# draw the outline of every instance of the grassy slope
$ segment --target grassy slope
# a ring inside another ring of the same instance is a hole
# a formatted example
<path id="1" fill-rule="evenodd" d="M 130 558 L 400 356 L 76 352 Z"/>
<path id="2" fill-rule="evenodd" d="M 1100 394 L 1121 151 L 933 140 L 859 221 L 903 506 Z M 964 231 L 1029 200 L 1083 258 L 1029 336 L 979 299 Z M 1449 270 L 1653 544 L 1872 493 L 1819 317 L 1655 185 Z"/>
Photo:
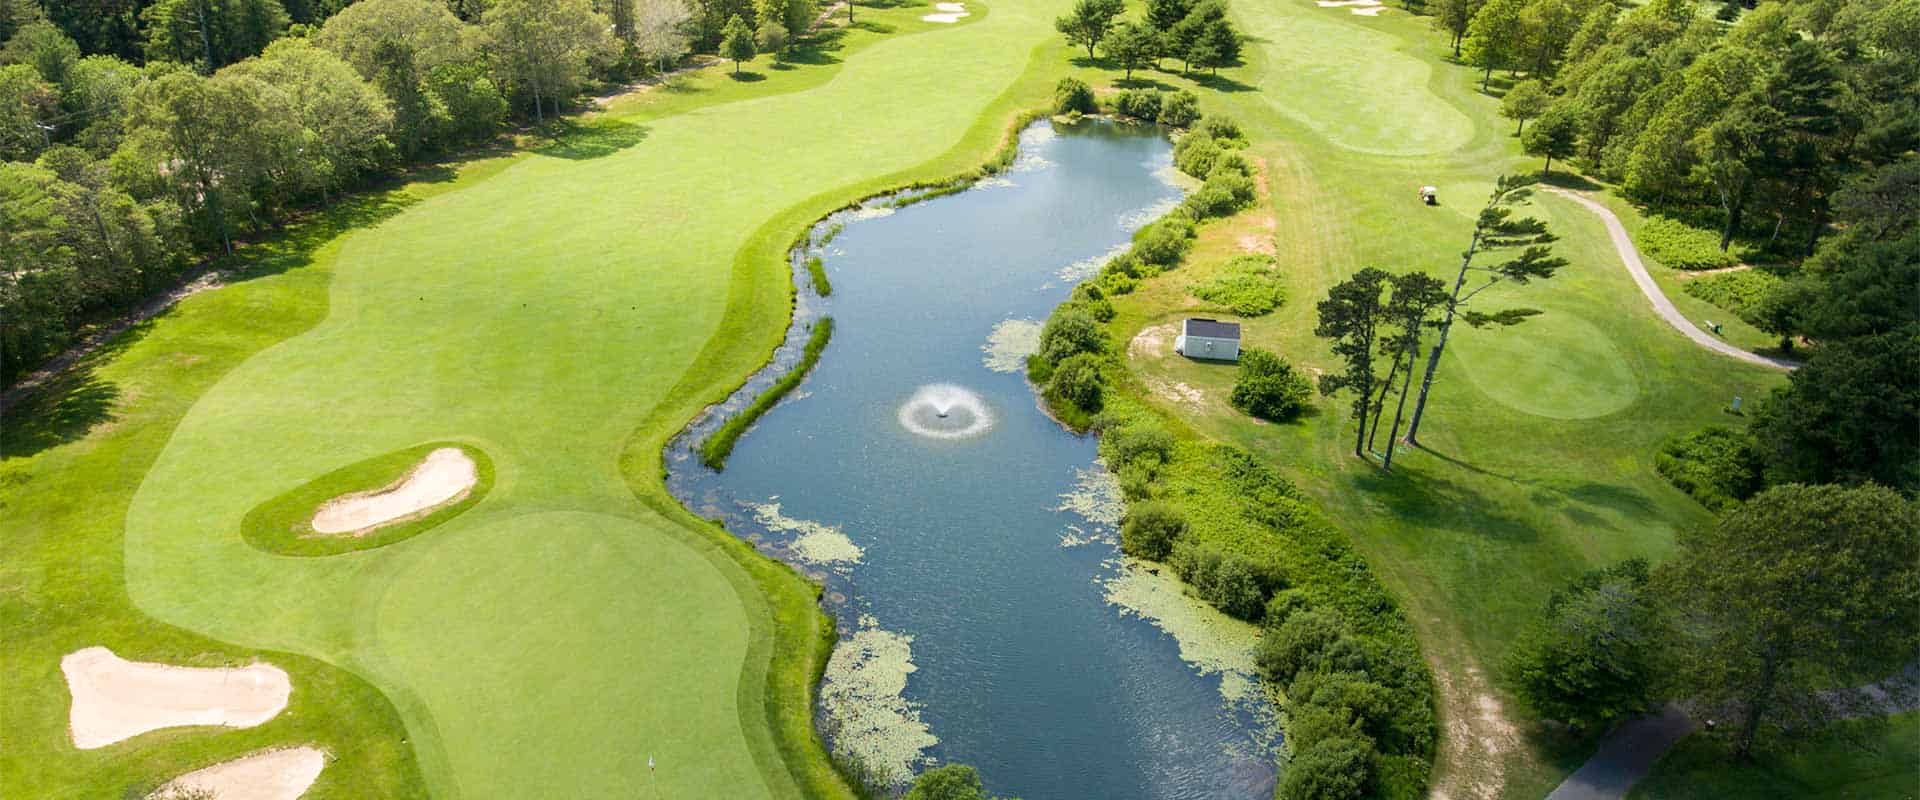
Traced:
<path id="1" fill-rule="evenodd" d="M 1909 800 L 1920 795 L 1920 711 L 1895 715 L 1867 749 L 1841 742 L 1823 742 L 1797 753 L 1771 756 L 1756 764 L 1730 763 L 1723 743 L 1701 735 L 1686 739 L 1655 764 L 1652 773 L 1628 795 L 1633 800 L 1686 800 L 1739 797 L 1754 800 Z"/>
<path id="2" fill-rule="evenodd" d="M 616 106 L 616 119 L 539 156 L 499 162 L 380 226 L 337 242 L 332 236 L 382 213 L 322 231 L 276 275 L 194 299 L 99 362 L 98 384 L 119 395 L 115 422 L 61 447 L 9 444 L 6 478 L 36 491 L 9 494 L 9 541 L 30 544 L 36 557 L 7 560 L 7 630 L 44 634 L 7 653 L 8 694 L 5 781 L 26 795 L 112 793 L 266 743 L 319 740 L 339 757 L 314 796 L 419 794 L 421 777 L 391 735 L 394 712 L 351 674 L 280 652 L 273 657 L 296 672 L 296 712 L 250 733 L 166 733 L 80 757 L 57 743 L 66 701 L 53 663 L 70 648 L 105 641 L 136 657 L 216 662 L 243 653 L 129 614 L 119 584 L 119 513 L 136 485 L 125 570 L 143 611 L 219 636 L 334 659 L 382 686 L 416 735 L 428 785 L 444 796 L 464 782 L 479 793 L 632 791 L 646 753 L 659 756 L 662 792 L 796 795 L 780 757 L 810 756 L 804 697 L 813 659 L 771 676 L 757 674 L 773 645 L 770 620 L 813 631 L 817 613 L 786 601 L 806 587 L 698 525 L 657 486 L 657 446 L 698 406 L 722 393 L 771 348 L 785 319 L 786 280 L 778 249 L 811 217 L 886 182 L 956 171 L 991 152 L 1014 104 L 1038 97 L 1046 87 L 1025 69 L 1053 8 L 1000 9 L 938 34 L 828 52 L 819 63 L 849 54 L 849 70 L 764 70 L 769 80 L 741 84 L 714 73 Z M 269 559 L 226 535 L 252 505 L 340 464 L 446 434 L 482 444 L 500 465 L 499 486 L 479 507 L 425 536 L 373 552 L 326 559 Z M 320 320 L 330 279 L 332 315 L 303 335 L 243 358 Z M 926 29 L 908 8 L 881 25 Z M 762 700 L 762 680 L 778 682 L 787 696 Z M 752 584 L 775 590 L 771 609 Z M 785 206 L 754 233 L 745 226 Z M 139 476 L 166 444 L 144 486 Z"/>
<path id="3" fill-rule="evenodd" d="M 1548 313 L 1511 332 L 1459 331 L 1441 368 L 1423 437 L 1430 451 L 1401 453 L 1391 477 L 1352 458 L 1346 399 L 1325 402 L 1304 422 L 1283 426 L 1256 424 L 1225 406 L 1233 370 L 1174 359 L 1135 361 L 1139 373 L 1204 389 L 1203 409 L 1162 401 L 1207 434 L 1264 452 L 1325 504 L 1408 608 L 1440 682 L 1445 736 L 1435 785 L 1452 797 L 1540 796 L 1584 755 L 1580 744 L 1516 735 L 1530 727 L 1491 679 L 1512 637 L 1555 587 L 1592 565 L 1667 552 L 1676 529 L 1706 520 L 1706 513 L 1652 472 L 1652 452 L 1662 437 L 1723 418 L 1718 410 L 1732 394 L 1755 396 L 1780 377 L 1700 350 L 1656 318 L 1615 257 L 1598 220 L 1567 201 L 1548 197 L 1531 211 L 1550 219 L 1573 266 L 1551 281 L 1488 298 L 1541 308 Z M 1237 115 L 1257 140 L 1251 152 L 1268 163 L 1273 207 L 1210 230 L 1190 263 L 1120 304 L 1119 334 L 1176 318 L 1195 304 L 1186 289 L 1240 247 L 1240 236 L 1272 240 L 1289 281 L 1287 306 L 1247 325 L 1247 339 L 1312 369 L 1333 367 L 1323 343 L 1312 336 L 1313 306 L 1330 286 L 1363 265 L 1426 269 L 1449 280 L 1475 213 L 1498 173 L 1538 167 L 1520 156 L 1494 100 L 1477 94 L 1477 75 L 1445 63 L 1444 40 L 1398 10 L 1372 20 L 1299 0 L 1263 0 L 1234 6 L 1254 40 L 1249 63 L 1202 106 Z M 1440 187 L 1441 207 L 1419 206 L 1414 189 L 1426 183 Z"/>

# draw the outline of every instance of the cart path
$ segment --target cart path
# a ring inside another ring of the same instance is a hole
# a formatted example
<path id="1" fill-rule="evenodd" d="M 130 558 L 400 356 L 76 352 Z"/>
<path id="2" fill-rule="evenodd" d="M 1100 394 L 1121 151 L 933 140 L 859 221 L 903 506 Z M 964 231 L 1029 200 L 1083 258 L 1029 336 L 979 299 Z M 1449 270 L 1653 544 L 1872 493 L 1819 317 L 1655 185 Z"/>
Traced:
<path id="1" fill-rule="evenodd" d="M 1801 366 L 1800 362 L 1756 354 L 1734 346 L 1700 329 L 1675 307 L 1647 271 L 1638 251 L 1619 219 L 1610 209 L 1580 193 L 1557 188 L 1548 188 L 1549 192 L 1569 198 L 1600 216 L 1616 250 L 1637 285 L 1650 302 L 1658 315 L 1683 334 L 1705 348 L 1756 365 L 1785 370 L 1793 370 Z"/>

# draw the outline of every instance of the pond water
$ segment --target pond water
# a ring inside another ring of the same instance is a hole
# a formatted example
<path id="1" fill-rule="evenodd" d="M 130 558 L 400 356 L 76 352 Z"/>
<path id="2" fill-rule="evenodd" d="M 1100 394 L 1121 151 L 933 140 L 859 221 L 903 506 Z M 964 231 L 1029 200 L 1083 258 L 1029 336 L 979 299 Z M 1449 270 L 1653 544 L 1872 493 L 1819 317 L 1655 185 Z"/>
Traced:
<path id="1" fill-rule="evenodd" d="M 1180 595 L 1171 580 L 1122 561 L 1115 544 L 1116 489 L 1095 462 L 1095 440 L 1064 431 L 1041 411 L 1019 368 L 1044 316 L 1140 226 L 1177 203 L 1168 142 L 1153 129 L 1090 121 L 1068 127 L 1042 122 L 1026 130 L 1015 167 L 964 192 L 893 210 L 881 203 L 842 213 L 816 227 L 810 252 L 823 258 L 835 291 L 829 299 L 803 291 L 793 331 L 773 364 L 669 447 L 670 487 L 684 503 L 825 582 L 843 637 L 821 689 L 820 723 L 832 746 L 896 774 L 950 761 L 974 764 L 993 792 L 1027 798 L 1239 798 L 1271 795 L 1277 739 L 1272 711 L 1249 673 L 1252 630 Z M 722 474 L 701 467 L 689 448 L 791 363 L 808 327 L 823 313 L 836 321 L 832 342 L 806 382 L 742 438 Z"/>

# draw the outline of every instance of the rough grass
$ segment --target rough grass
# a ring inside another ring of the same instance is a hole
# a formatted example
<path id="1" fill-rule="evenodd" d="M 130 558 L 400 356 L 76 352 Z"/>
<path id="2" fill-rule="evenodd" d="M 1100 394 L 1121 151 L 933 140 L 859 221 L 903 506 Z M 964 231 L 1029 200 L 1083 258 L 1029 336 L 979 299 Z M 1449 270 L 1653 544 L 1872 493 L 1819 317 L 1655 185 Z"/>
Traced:
<path id="1" fill-rule="evenodd" d="M 0 570 L 5 698 L 0 795 L 115 796 L 262 746 L 313 741 L 336 756 L 309 797 L 380 797 L 482 792 L 512 795 L 846 796 L 811 727 L 811 692 L 834 632 L 815 604 L 817 588 L 673 503 L 659 482 L 660 445 L 701 407 L 720 398 L 767 355 L 785 325 L 790 290 L 782 256 L 798 230 L 848 199 L 974 167 L 1001 143 L 1014 109 L 1044 95 L 1047 77 L 1028 68 L 1058 3 L 976 14 L 961 26 L 920 25 L 912 9 L 885 10 L 893 37 L 857 30 L 830 40 L 814 63 L 742 84 L 714 69 L 622 100 L 580 140 L 427 176 L 430 182 L 340 208 L 273 247 L 253 249 L 261 277 L 193 298 L 100 356 L 58 399 L 8 422 L 1 529 L 10 552 Z M 328 558 L 283 559 L 249 548 L 238 535 L 246 511 L 338 467 L 420 442 L 468 440 L 494 456 L 497 482 L 487 500 L 423 537 Z M 64 652 L 103 643 L 129 657 L 191 664 L 268 657 L 295 675 L 291 713 L 251 731 L 158 733 L 88 754 L 63 746 L 65 695 L 56 666 Z M 727 193 L 741 175 L 756 175 L 754 193 Z M 886 109 L 885 126 L 845 108 Z M 650 781 L 641 750 L 661 764 Z M 764 137 L 768 124 L 795 135 Z"/>
<path id="2" fill-rule="evenodd" d="M 1732 272 L 1702 276 L 1689 281 L 1685 285 L 1686 293 L 1735 314 L 1749 324 L 1758 324 L 1761 301 L 1782 279 L 1771 273 L 1756 268 Z"/>
<path id="3" fill-rule="evenodd" d="M 1629 800 L 1704 800 L 1733 797 L 1761 800 L 1912 800 L 1920 783 L 1920 711 L 1893 715 L 1883 728 L 1866 734 L 1870 742 L 1865 746 L 1838 740 L 1817 742 L 1798 753 L 1762 753 L 1753 764 L 1733 761 L 1724 742 L 1698 733 L 1682 741 L 1656 763 L 1651 773 L 1628 794 Z M 1857 729 L 1870 723 L 1856 721 L 1841 724 Z"/>
<path id="4" fill-rule="evenodd" d="M 713 432 L 700 446 L 703 464 L 715 470 L 722 469 L 737 441 L 755 422 L 802 382 L 818 361 L 831 338 L 834 325 L 832 317 L 823 317 L 814 325 L 798 362 L 756 398 L 753 403 L 729 419 Z"/>
<path id="5" fill-rule="evenodd" d="M 495 474 L 491 459 L 479 448 L 455 442 L 434 442 L 375 457 L 332 471 L 258 506 L 246 516 L 241 525 L 241 536 L 251 545 L 267 552 L 295 556 L 333 555 L 388 545 L 419 535 L 455 517 L 478 503 L 492 487 Z M 310 524 L 316 511 L 330 500 L 351 493 L 373 490 L 393 484 L 411 472 L 430 452 L 445 447 L 457 447 L 475 461 L 477 481 L 462 499 L 415 519 L 382 527 L 361 535 L 316 535 Z"/>

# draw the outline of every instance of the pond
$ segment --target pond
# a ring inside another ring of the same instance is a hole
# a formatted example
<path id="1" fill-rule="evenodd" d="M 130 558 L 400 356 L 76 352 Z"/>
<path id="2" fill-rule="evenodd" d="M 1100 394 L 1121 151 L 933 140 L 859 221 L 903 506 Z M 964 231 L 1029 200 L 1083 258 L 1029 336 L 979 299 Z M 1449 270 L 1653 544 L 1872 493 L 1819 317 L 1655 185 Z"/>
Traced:
<path id="1" fill-rule="evenodd" d="M 834 288 L 828 299 L 802 291 L 793 331 L 771 365 L 669 447 L 669 486 L 684 503 L 824 582 L 843 636 L 821 688 L 820 724 L 832 747 L 895 774 L 953 761 L 977 766 L 992 792 L 1026 798 L 1234 798 L 1271 796 L 1278 735 L 1270 704 L 1251 676 L 1252 629 L 1181 595 L 1170 577 L 1122 559 L 1116 546 L 1117 489 L 1096 463 L 1096 441 L 1066 431 L 1041 411 L 1020 365 L 1046 315 L 1141 226 L 1178 203 L 1168 142 L 1157 130 L 1096 121 L 1061 126 L 1044 121 L 1024 130 L 1015 167 L 960 193 L 894 209 L 883 198 L 817 225 L 807 254 L 821 256 Z M 741 439 L 722 473 L 705 469 L 689 448 L 792 363 L 809 326 L 823 314 L 834 317 L 833 339 L 808 379 Z"/>

